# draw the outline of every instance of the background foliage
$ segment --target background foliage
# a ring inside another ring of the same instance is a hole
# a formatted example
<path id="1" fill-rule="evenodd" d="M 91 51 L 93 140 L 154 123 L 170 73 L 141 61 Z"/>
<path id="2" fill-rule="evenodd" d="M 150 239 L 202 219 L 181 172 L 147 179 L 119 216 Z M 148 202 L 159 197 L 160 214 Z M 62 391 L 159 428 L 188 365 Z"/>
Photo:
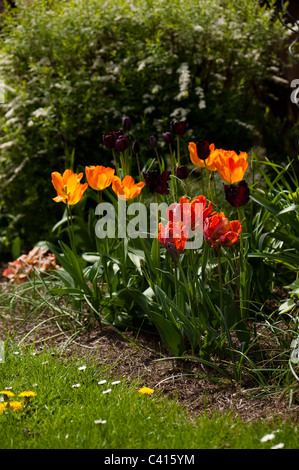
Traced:
<path id="1" fill-rule="evenodd" d="M 268 152 L 281 156 L 284 152 L 282 129 L 288 139 L 285 122 L 271 114 L 268 97 L 278 83 L 283 83 L 279 52 L 285 49 L 288 32 L 278 21 L 271 10 L 260 6 L 255 0 L 234 2 L 229 0 L 185 1 L 147 0 L 77 1 L 37 0 L 33 2 L 18 1 L 16 8 L 2 18 L 0 75 L 6 84 L 6 98 L 0 109 L 0 251 L 10 252 L 13 239 L 16 254 L 21 246 L 30 249 L 35 242 L 47 236 L 49 229 L 57 220 L 59 210 L 52 202 L 53 193 L 50 182 L 50 172 L 61 171 L 68 165 L 67 155 L 75 149 L 75 164 L 108 164 L 111 156 L 102 146 L 101 134 L 119 128 L 122 115 L 129 115 L 134 123 L 134 136 L 140 140 L 144 158 L 148 157 L 148 137 L 155 133 L 160 139 L 162 131 L 169 130 L 169 120 L 188 118 L 190 127 L 186 140 L 198 135 L 211 140 L 219 147 L 246 150 L 255 145 L 267 146 Z"/>

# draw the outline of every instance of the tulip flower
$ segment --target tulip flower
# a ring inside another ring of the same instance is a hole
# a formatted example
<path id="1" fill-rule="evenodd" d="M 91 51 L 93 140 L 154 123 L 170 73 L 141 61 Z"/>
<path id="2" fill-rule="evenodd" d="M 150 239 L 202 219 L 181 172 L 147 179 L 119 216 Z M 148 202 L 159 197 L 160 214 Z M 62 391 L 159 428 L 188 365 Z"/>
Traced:
<path id="1" fill-rule="evenodd" d="M 134 183 L 134 179 L 130 175 L 126 175 L 122 181 L 118 176 L 114 176 L 112 180 L 112 187 L 113 191 L 117 194 L 118 197 L 123 197 L 124 195 L 126 200 L 132 199 L 138 196 L 145 185 L 145 183 L 144 182 Z"/>
<path id="2" fill-rule="evenodd" d="M 131 128 L 132 123 L 130 117 L 126 116 L 125 115 L 122 119 L 122 127 L 125 131 L 129 131 Z"/>
<path id="3" fill-rule="evenodd" d="M 186 179 L 189 175 L 189 170 L 187 166 L 188 165 L 182 165 L 180 166 L 175 168 L 175 174 L 177 177 L 178 178 L 182 180 Z"/>
<path id="4" fill-rule="evenodd" d="M 170 123 L 170 129 L 173 134 L 178 135 L 182 135 L 186 133 L 189 128 L 189 124 L 188 122 L 183 120 L 178 120 L 180 121 L 174 121 Z"/>
<path id="5" fill-rule="evenodd" d="M 202 145 L 198 145 L 194 142 L 189 142 L 188 148 L 190 156 L 191 162 L 196 166 L 202 168 L 206 168 L 211 171 L 217 171 L 214 160 L 218 155 L 218 151 L 215 151 L 215 147 L 214 143 L 210 144 L 207 141 L 200 141 Z M 203 149 L 199 155 L 200 148 Z M 204 142 L 207 144 L 204 146 Z"/>
<path id="6" fill-rule="evenodd" d="M 91 188 L 97 191 L 100 191 L 108 187 L 111 183 L 114 176 L 115 170 L 109 167 L 99 166 L 85 166 L 85 172 L 88 183 Z"/>
<path id="7" fill-rule="evenodd" d="M 194 231 L 199 222 L 201 221 L 196 219 L 200 213 L 196 211 L 196 204 L 202 204 L 202 223 L 206 218 L 210 216 L 213 209 L 213 205 L 211 201 L 207 207 L 207 201 L 205 196 L 198 196 L 191 201 L 185 196 L 180 198 L 180 202 L 178 203 L 171 204 L 168 209 L 167 212 L 168 217 L 171 222 L 178 220 L 190 223 L 191 230 Z"/>
<path id="8" fill-rule="evenodd" d="M 118 137 L 117 138 L 115 144 L 115 149 L 119 152 L 124 152 L 129 146 L 130 142 L 129 137 L 125 134 L 123 134 Z"/>
<path id="9" fill-rule="evenodd" d="M 174 139 L 174 135 L 169 132 L 166 132 L 162 134 L 163 139 L 165 143 L 169 145 L 172 144 Z"/>
<path id="10" fill-rule="evenodd" d="M 153 193 L 153 194 L 157 193 L 162 195 L 166 195 L 169 194 L 168 182 L 170 179 L 170 171 L 164 171 L 164 172 L 160 174 L 157 170 L 150 170 L 146 173 L 143 173 L 143 174 L 145 181 L 146 186 L 149 192 Z"/>
<path id="11" fill-rule="evenodd" d="M 242 230 L 242 225 L 239 220 L 230 221 L 226 218 L 223 212 L 219 213 L 214 213 L 209 217 L 205 219 L 204 224 L 204 237 L 206 242 L 213 248 L 224 246 L 227 247 L 231 247 L 237 243 L 239 239 L 239 236 Z"/>
<path id="12" fill-rule="evenodd" d="M 79 174 L 75 174 L 71 169 L 66 169 L 62 175 L 58 172 L 52 172 L 51 176 L 52 178 L 52 183 L 58 194 L 53 200 L 56 202 L 63 202 L 69 205 L 73 205 L 79 202 L 82 198 L 84 193 L 88 186 L 88 183 L 82 184 L 80 182 L 83 176 L 83 172 Z"/>
<path id="13" fill-rule="evenodd" d="M 243 206 L 247 204 L 249 200 L 250 192 L 247 183 L 243 180 L 236 185 L 228 185 L 224 184 L 225 195 L 226 199 L 229 203 L 231 205 L 234 207 L 239 207 Z"/>
<path id="14" fill-rule="evenodd" d="M 174 222 L 170 221 L 165 227 L 161 222 L 158 226 L 159 227 L 159 231 L 157 239 L 167 250 L 170 248 L 169 245 L 173 245 L 178 252 L 180 253 L 185 249 L 185 245 L 187 238 L 184 233 L 183 223 L 179 222 Z"/>
<path id="15" fill-rule="evenodd" d="M 219 174 L 224 182 L 230 185 L 240 182 L 243 178 L 248 166 L 248 160 L 247 162 L 248 154 L 245 152 L 241 152 L 238 156 L 235 151 L 227 151 L 222 149 L 218 149 L 215 157 L 214 162 L 216 168 Z"/>

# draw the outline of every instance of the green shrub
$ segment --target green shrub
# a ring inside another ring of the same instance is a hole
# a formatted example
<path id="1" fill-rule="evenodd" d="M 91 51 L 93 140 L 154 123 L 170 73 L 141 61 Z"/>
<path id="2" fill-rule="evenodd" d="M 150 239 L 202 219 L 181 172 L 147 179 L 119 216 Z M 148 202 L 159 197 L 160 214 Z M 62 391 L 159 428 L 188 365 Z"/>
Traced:
<path id="1" fill-rule="evenodd" d="M 18 218 L 15 229 L 27 248 L 45 236 L 57 219 L 59 209 L 55 208 L 51 199 L 54 195 L 49 184 L 51 171 L 63 171 L 68 164 L 66 153 L 75 149 L 75 164 L 110 164 L 111 154 L 102 147 L 102 134 L 119 127 L 123 115 L 130 115 L 134 125 L 134 136 L 140 140 L 144 157 L 148 155 L 148 139 L 151 134 L 161 135 L 168 128 L 171 120 L 187 118 L 192 125 L 185 141 L 200 134 L 220 147 L 247 150 L 255 143 L 261 143 L 263 129 L 269 128 L 268 107 L 259 99 L 267 90 L 268 85 L 280 76 L 280 66 L 277 58 L 289 32 L 275 19 L 271 10 L 263 8 L 254 0 L 249 1 L 211 0 L 203 2 L 184 1 L 116 0 L 107 2 L 92 0 L 79 1 L 37 0 L 31 3 L 19 1 L 16 8 L 4 16 L 1 42 L 0 73 L 6 84 L 6 98 L 0 109 L 0 204 L 2 214 L 9 213 Z M 276 142 L 281 137 L 278 130 Z"/>

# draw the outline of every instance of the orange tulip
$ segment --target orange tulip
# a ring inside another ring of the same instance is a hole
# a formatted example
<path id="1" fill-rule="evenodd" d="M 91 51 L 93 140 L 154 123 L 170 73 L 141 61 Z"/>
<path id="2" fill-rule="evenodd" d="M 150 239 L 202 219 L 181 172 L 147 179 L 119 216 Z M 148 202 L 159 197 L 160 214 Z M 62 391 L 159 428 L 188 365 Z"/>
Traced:
<path id="1" fill-rule="evenodd" d="M 241 152 L 238 156 L 235 151 L 229 151 L 218 149 L 214 161 L 217 170 L 224 182 L 230 185 L 240 182 L 243 178 L 248 166 L 248 162 L 247 160 L 248 156 L 246 152 Z"/>
<path id="2" fill-rule="evenodd" d="M 206 160 L 198 158 L 196 143 L 194 142 L 190 142 L 188 146 L 191 162 L 196 166 L 202 168 L 206 168 L 211 171 L 216 171 L 217 169 L 214 162 L 215 158 L 218 154 L 218 153 L 217 149 L 215 152 L 215 146 L 213 143 L 209 145 L 210 153 L 209 157 L 205 159 Z"/>
<path id="3" fill-rule="evenodd" d="M 82 198 L 84 193 L 88 186 L 88 183 L 82 184 L 80 182 L 83 176 L 83 173 L 77 174 L 73 173 L 73 171 L 67 168 L 62 175 L 58 172 L 53 172 L 51 175 L 52 179 L 52 183 L 58 194 L 53 200 L 56 202 L 63 202 L 69 205 L 73 205 L 79 202 Z"/>
<path id="4" fill-rule="evenodd" d="M 238 220 L 230 221 L 226 218 L 223 212 L 219 213 L 216 212 L 209 217 L 205 219 L 204 226 L 204 237 L 206 242 L 212 246 L 213 249 L 219 246 L 225 246 L 230 247 L 234 245 L 238 242 L 239 236 L 242 230 L 242 224 Z"/>
<path id="5" fill-rule="evenodd" d="M 99 166 L 85 166 L 85 172 L 88 183 L 91 188 L 95 190 L 100 191 L 106 188 L 111 184 L 113 176 L 114 176 L 115 170 L 109 167 Z"/>
<path id="6" fill-rule="evenodd" d="M 169 249 L 169 245 L 173 245 L 180 254 L 185 248 L 185 245 L 187 238 L 184 233 L 183 223 L 179 222 L 173 222 L 171 221 L 165 226 L 161 223 L 158 224 L 159 230 L 158 236 L 157 238 L 160 243 L 168 250 Z"/>
<path id="7" fill-rule="evenodd" d="M 170 221 L 175 221 L 177 216 L 180 221 L 184 222 L 184 219 L 187 223 L 190 222 L 190 227 L 193 232 L 196 228 L 196 224 L 199 222 L 196 218 L 201 214 L 196 212 L 196 204 L 202 204 L 202 221 L 209 217 L 213 209 L 213 205 L 210 201 L 207 208 L 207 199 L 203 196 L 196 196 L 191 202 L 186 196 L 180 197 L 180 202 L 171 204 L 167 210 L 167 214 Z M 188 233 L 186 228 L 184 232 Z"/>
<path id="8" fill-rule="evenodd" d="M 132 199 L 138 196 L 145 185 L 145 182 L 134 183 L 134 179 L 130 175 L 126 175 L 122 181 L 121 180 L 118 176 L 114 176 L 112 180 L 112 188 L 113 190 L 117 195 L 119 197 L 124 195 L 126 200 Z"/>

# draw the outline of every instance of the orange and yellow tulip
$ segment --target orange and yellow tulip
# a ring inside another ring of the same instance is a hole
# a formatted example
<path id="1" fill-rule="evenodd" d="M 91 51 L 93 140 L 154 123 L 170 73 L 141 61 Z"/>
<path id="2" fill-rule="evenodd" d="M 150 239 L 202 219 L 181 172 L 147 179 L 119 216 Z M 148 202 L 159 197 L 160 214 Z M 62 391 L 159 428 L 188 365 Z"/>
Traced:
<path id="1" fill-rule="evenodd" d="M 134 180 L 132 176 L 128 175 L 127 174 L 121 182 L 121 180 L 118 176 L 114 176 L 112 180 L 112 188 L 115 193 L 116 193 L 118 197 L 125 197 L 126 200 L 132 199 L 138 196 L 145 185 L 145 182 L 134 183 Z"/>
<path id="2" fill-rule="evenodd" d="M 242 224 L 238 220 L 230 221 L 226 218 L 223 212 L 219 213 L 214 212 L 211 216 L 206 218 L 204 222 L 204 237 L 206 242 L 212 246 L 213 249 L 220 246 L 231 247 L 237 243 L 239 239 L 239 236 L 242 230 Z"/>
<path id="3" fill-rule="evenodd" d="M 215 155 L 214 163 L 219 174 L 224 182 L 230 185 L 240 182 L 243 178 L 248 166 L 248 160 L 247 162 L 248 154 L 245 152 L 241 152 L 238 156 L 235 151 L 227 151 L 222 149 L 218 149 L 216 157 Z"/>
<path id="4" fill-rule="evenodd" d="M 82 184 L 80 182 L 83 176 L 83 173 L 77 174 L 73 173 L 73 171 L 67 168 L 62 175 L 58 172 L 52 172 L 51 176 L 52 178 L 52 183 L 58 194 L 53 200 L 56 202 L 63 202 L 69 205 L 73 205 L 79 202 L 82 198 L 84 193 L 88 186 L 88 183 Z"/>
<path id="5" fill-rule="evenodd" d="M 115 170 L 109 167 L 99 166 L 85 166 L 85 172 L 88 183 L 91 188 L 95 190 L 100 191 L 108 187 L 111 183 L 114 176 Z"/>
<path id="6" fill-rule="evenodd" d="M 206 168 L 211 171 L 216 171 L 217 169 L 214 161 L 216 156 L 217 157 L 218 156 L 218 152 L 219 151 L 215 150 L 215 146 L 213 143 L 209 145 L 210 153 L 209 157 L 205 159 L 201 159 L 198 157 L 196 143 L 194 142 L 189 142 L 188 148 L 190 156 L 191 162 L 196 166 L 202 168 Z"/>

